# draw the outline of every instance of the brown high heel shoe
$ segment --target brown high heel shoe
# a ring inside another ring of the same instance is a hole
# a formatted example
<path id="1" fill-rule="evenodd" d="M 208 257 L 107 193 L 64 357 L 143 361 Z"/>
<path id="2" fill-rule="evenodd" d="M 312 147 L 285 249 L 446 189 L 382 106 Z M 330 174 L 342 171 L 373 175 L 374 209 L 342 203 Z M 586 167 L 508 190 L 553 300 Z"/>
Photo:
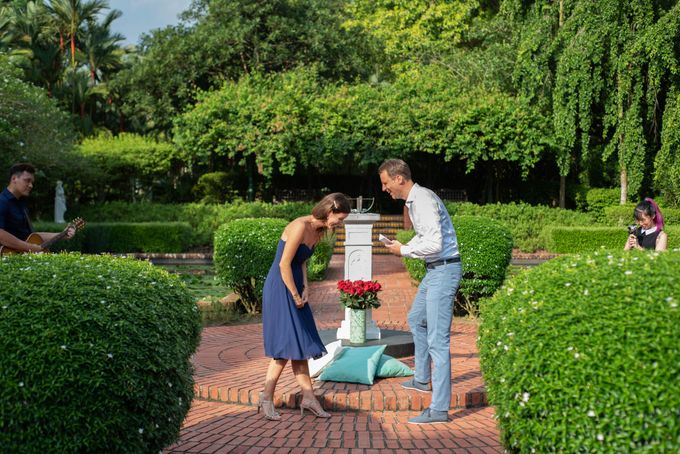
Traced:
<path id="1" fill-rule="evenodd" d="M 262 409 L 266 419 L 271 420 L 277 421 L 281 419 L 280 414 L 276 411 L 272 400 L 265 400 L 263 396 L 263 392 L 259 392 L 259 400 L 257 408 L 258 415 L 261 408 Z"/>
<path id="2" fill-rule="evenodd" d="M 304 416 L 304 409 L 311 411 L 316 417 L 323 418 L 330 418 L 331 414 L 325 411 L 321 406 L 317 399 L 302 399 L 300 404 L 301 416 Z"/>

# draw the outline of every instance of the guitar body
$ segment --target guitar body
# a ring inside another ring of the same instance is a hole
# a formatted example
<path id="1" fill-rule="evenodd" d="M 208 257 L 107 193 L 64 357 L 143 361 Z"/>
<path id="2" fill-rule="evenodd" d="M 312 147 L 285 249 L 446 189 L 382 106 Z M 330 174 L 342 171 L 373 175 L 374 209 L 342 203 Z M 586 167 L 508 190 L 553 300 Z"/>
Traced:
<path id="1" fill-rule="evenodd" d="M 31 233 L 25 242 L 32 244 L 41 245 L 44 241 L 40 235 L 36 233 Z M 19 254 L 24 253 L 24 251 L 20 251 L 4 246 L 0 246 L 0 257 L 7 255 Z"/>
<path id="2" fill-rule="evenodd" d="M 43 248 L 43 251 L 47 252 L 51 245 L 65 237 L 69 228 L 73 228 L 77 232 L 86 224 L 81 218 L 77 218 L 67 225 L 67 226 L 62 232 L 54 236 L 49 240 L 45 241 L 38 233 L 32 233 L 26 240 L 27 243 L 39 245 Z M 20 251 L 4 246 L 0 246 L 0 256 L 25 253 L 24 251 Z"/>

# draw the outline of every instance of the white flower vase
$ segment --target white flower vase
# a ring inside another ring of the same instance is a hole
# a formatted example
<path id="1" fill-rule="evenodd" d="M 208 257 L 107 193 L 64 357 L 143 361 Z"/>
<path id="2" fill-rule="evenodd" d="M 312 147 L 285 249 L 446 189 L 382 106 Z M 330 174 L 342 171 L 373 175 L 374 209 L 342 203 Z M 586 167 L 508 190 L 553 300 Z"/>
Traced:
<path id="1" fill-rule="evenodd" d="M 365 343 L 366 339 L 366 310 L 362 309 L 350 309 L 350 343 L 355 344 L 361 344 Z"/>

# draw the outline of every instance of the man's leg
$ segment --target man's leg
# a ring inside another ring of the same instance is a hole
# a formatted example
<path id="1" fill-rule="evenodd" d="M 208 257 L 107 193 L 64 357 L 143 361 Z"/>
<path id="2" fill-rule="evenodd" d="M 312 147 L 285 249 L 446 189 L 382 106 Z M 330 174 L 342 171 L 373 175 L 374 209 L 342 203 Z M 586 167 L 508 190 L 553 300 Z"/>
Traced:
<path id="1" fill-rule="evenodd" d="M 430 409 L 440 412 L 448 412 L 451 400 L 451 378 L 450 333 L 453 311 L 454 299 L 461 279 L 462 271 L 460 262 L 441 266 L 427 272 L 431 278 L 428 284 L 426 317 L 427 321 L 427 336 L 428 350 L 433 363 L 432 384 L 433 391 Z"/>
<path id="2" fill-rule="evenodd" d="M 431 365 L 430 356 L 428 351 L 427 328 L 427 317 L 426 302 L 428 291 L 428 274 L 426 274 L 420 284 L 408 315 L 408 323 L 413 336 L 415 355 L 415 371 L 414 380 L 420 383 L 429 384 L 431 377 Z"/>

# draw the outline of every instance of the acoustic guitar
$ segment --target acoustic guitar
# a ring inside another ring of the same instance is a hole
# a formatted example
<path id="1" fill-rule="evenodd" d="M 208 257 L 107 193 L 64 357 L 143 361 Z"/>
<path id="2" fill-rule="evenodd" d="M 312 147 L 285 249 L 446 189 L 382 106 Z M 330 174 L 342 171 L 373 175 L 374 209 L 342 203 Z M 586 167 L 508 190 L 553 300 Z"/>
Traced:
<path id="1" fill-rule="evenodd" d="M 37 233 L 32 233 L 26 240 L 27 243 L 40 245 L 45 252 L 48 251 L 51 246 L 66 236 L 69 228 L 73 227 L 76 232 L 82 229 L 86 222 L 81 218 L 76 218 L 69 223 L 63 231 L 46 241 Z M 0 256 L 25 253 L 27 251 L 19 251 L 6 246 L 0 246 Z"/>

